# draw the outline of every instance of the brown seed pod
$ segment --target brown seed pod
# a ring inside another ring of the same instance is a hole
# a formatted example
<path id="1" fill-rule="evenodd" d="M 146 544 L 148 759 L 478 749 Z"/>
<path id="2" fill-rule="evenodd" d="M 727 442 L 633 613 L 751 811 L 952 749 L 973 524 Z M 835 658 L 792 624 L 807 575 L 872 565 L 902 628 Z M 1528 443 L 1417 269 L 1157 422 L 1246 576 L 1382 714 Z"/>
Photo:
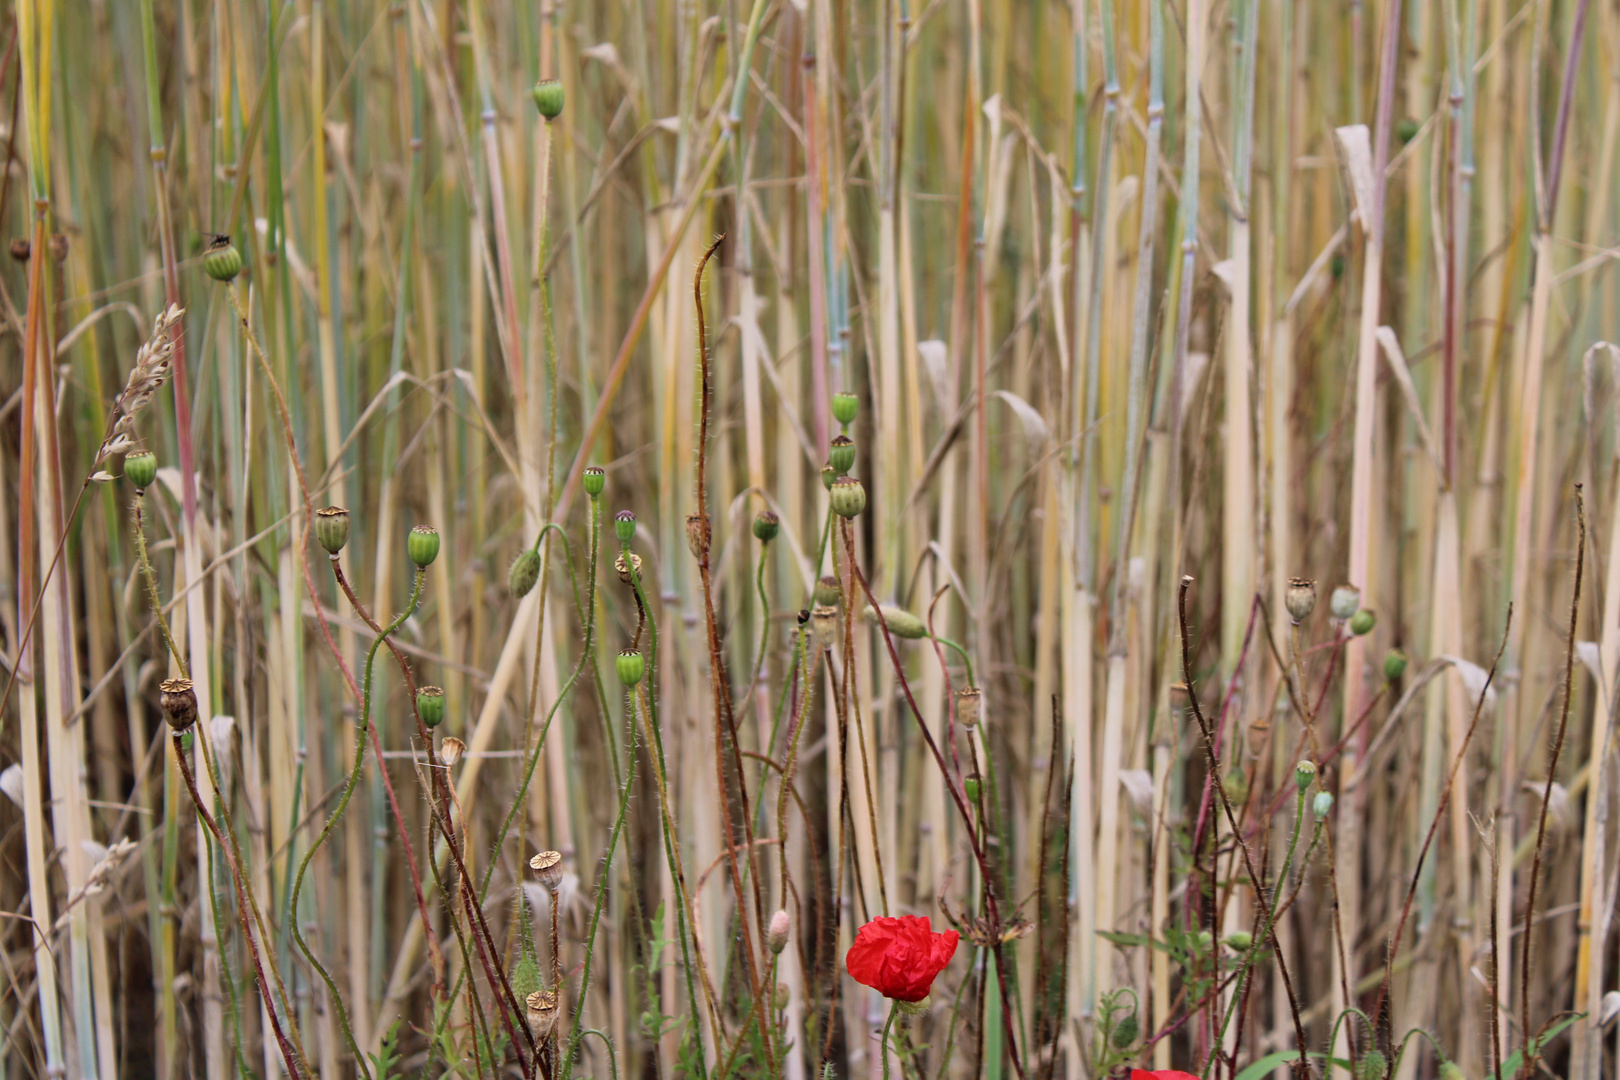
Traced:
<path id="1" fill-rule="evenodd" d="M 615 559 L 614 565 L 621 581 L 627 585 L 634 585 L 636 579 L 641 577 L 642 560 L 640 556 L 632 552 L 621 552 Z M 632 568 L 635 573 L 632 577 Z"/>
<path id="2" fill-rule="evenodd" d="M 563 878 L 562 857 L 561 853 L 553 850 L 539 852 L 531 858 L 530 865 L 537 873 L 540 884 L 554 894 L 560 886 Z"/>
<path id="3" fill-rule="evenodd" d="M 551 991 L 537 990 L 526 997 L 527 1022 L 531 1032 L 536 1039 L 544 1039 L 554 1031 L 559 1013 L 559 1004 L 557 995 Z"/>
<path id="4" fill-rule="evenodd" d="M 190 728 L 198 718 L 198 703 L 193 684 L 189 679 L 177 677 L 166 680 L 160 684 L 160 701 L 165 720 L 174 731 L 181 732 Z"/>

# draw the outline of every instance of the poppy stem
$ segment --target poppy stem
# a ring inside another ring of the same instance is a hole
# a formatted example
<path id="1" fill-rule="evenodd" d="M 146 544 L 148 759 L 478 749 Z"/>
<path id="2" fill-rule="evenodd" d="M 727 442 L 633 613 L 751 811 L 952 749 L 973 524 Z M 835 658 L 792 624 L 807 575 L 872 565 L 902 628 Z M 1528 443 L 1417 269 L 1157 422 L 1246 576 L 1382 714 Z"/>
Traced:
<path id="1" fill-rule="evenodd" d="M 883 1080 L 889 1080 L 890 1072 L 890 1066 L 887 1048 L 891 1030 L 900 1009 L 900 1001 L 896 999 L 891 1002 L 891 1007 L 883 1031 L 880 1046 L 880 1052 L 882 1056 L 882 1074 Z"/>

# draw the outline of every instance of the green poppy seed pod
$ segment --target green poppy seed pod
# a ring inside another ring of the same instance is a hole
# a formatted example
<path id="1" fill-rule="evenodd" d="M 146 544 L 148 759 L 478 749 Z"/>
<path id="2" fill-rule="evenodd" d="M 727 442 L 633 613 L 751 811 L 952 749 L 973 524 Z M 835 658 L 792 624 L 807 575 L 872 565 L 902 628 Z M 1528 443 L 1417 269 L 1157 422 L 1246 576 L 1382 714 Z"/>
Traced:
<path id="1" fill-rule="evenodd" d="M 1352 632 L 1358 636 L 1364 636 L 1372 630 L 1376 623 L 1375 613 L 1370 609 L 1360 607 L 1350 619 L 1349 626 Z"/>
<path id="2" fill-rule="evenodd" d="M 1242 768 L 1233 768 L 1226 776 L 1223 781 L 1223 785 L 1228 801 L 1234 806 L 1241 806 L 1247 803 L 1249 794 L 1249 784 L 1247 775 Z"/>
<path id="3" fill-rule="evenodd" d="M 441 686 L 425 685 L 418 688 L 416 698 L 417 712 L 425 726 L 431 728 L 435 727 L 444 720 L 445 708 L 445 692 Z"/>
<path id="4" fill-rule="evenodd" d="M 1403 145 L 1411 141 L 1417 134 L 1421 128 L 1420 123 L 1415 119 L 1408 117 L 1397 122 L 1396 129 L 1397 135 Z"/>
<path id="5" fill-rule="evenodd" d="M 1317 598 L 1315 580 L 1296 577 L 1290 579 L 1285 596 L 1285 606 L 1293 623 L 1297 625 L 1304 621 L 1314 609 Z"/>
<path id="6" fill-rule="evenodd" d="M 826 490 L 830 491 L 837 477 L 837 475 L 830 465 L 825 465 L 822 470 L 821 474 L 824 487 Z"/>
<path id="7" fill-rule="evenodd" d="M 964 783 L 964 791 L 968 801 L 975 804 L 978 802 L 981 792 L 981 783 L 980 778 L 976 775 L 965 778 Z"/>
<path id="8" fill-rule="evenodd" d="M 163 681 L 160 685 L 160 703 L 165 720 L 174 731 L 183 732 L 190 728 L 198 719 L 198 702 L 193 684 L 189 679 L 176 677 Z"/>
<path id="9" fill-rule="evenodd" d="M 928 636 L 926 627 L 921 618 L 898 606 L 885 603 L 877 610 L 868 607 L 864 613 L 866 620 L 876 623 L 880 619 L 891 635 L 912 640 L 922 639 Z"/>
<path id="10" fill-rule="evenodd" d="M 536 549 L 528 548 L 519 553 L 510 566 L 508 576 L 508 587 L 513 596 L 521 599 L 531 591 L 537 582 L 540 571 L 540 558 Z"/>
<path id="11" fill-rule="evenodd" d="M 1346 263 L 1344 256 L 1341 254 L 1335 254 L 1330 260 L 1330 273 L 1335 280 L 1341 279 L 1344 274 Z"/>
<path id="12" fill-rule="evenodd" d="M 982 717 L 982 692 L 976 687 L 969 687 L 956 692 L 957 718 L 959 723 L 970 729 L 978 726 Z"/>
<path id="13" fill-rule="evenodd" d="M 232 282 L 241 271 L 243 263 L 239 251 L 231 244 L 230 237 L 225 234 L 214 234 L 203 258 L 203 265 L 206 273 L 214 280 L 225 283 Z"/>
<path id="14" fill-rule="evenodd" d="M 1229 933 L 1223 939 L 1224 943 L 1233 950 L 1240 953 L 1246 952 L 1253 946 L 1253 936 L 1249 931 L 1237 930 Z"/>
<path id="15" fill-rule="evenodd" d="M 846 435 L 840 434 L 831 440 L 828 463 L 839 477 L 847 475 L 853 467 L 856 459 L 856 445 L 853 439 Z"/>
<path id="16" fill-rule="evenodd" d="M 1392 682 L 1399 679 L 1404 674 L 1409 662 L 1407 656 L 1398 649 L 1392 649 L 1385 657 L 1383 668 L 1386 679 Z"/>
<path id="17" fill-rule="evenodd" d="M 582 478 L 582 485 L 588 496 L 594 499 L 600 496 L 605 488 L 605 472 L 601 467 L 591 466 L 584 470 Z"/>
<path id="18" fill-rule="evenodd" d="M 1297 762 L 1295 769 L 1295 778 L 1298 789 L 1303 792 L 1308 789 L 1317 778 L 1317 767 L 1314 762 L 1307 759 Z"/>
<path id="19" fill-rule="evenodd" d="M 1375 1049 L 1370 1049 L 1356 1063 L 1355 1072 L 1356 1080 L 1384 1080 L 1388 1073 L 1388 1059 L 1382 1051 Z"/>
<path id="20" fill-rule="evenodd" d="M 1312 804 L 1313 817 L 1316 822 L 1323 822 L 1330 814 L 1335 800 L 1332 793 L 1320 790 L 1314 798 Z"/>
<path id="21" fill-rule="evenodd" d="M 763 543 L 768 543 L 776 538 L 780 529 L 780 521 L 776 514 L 768 510 L 764 510 L 755 515 L 752 528 L 754 536 Z"/>
<path id="22" fill-rule="evenodd" d="M 621 544 L 628 544 L 633 540 L 636 529 L 636 518 L 633 512 L 626 510 L 622 510 L 615 515 L 614 527 L 616 535 Z"/>
<path id="23" fill-rule="evenodd" d="M 834 482 L 831 489 L 831 506 L 835 513 L 847 519 L 851 519 L 861 514 L 866 506 L 866 493 L 860 481 L 850 476 L 840 476 Z"/>
<path id="24" fill-rule="evenodd" d="M 1356 587 L 1348 585 L 1342 585 L 1335 588 L 1330 599 L 1330 611 L 1334 618 L 1342 620 L 1349 620 L 1356 612 L 1360 606 L 1360 591 Z"/>
<path id="25" fill-rule="evenodd" d="M 136 451 L 125 456 L 123 469 L 125 477 L 133 484 L 138 491 L 143 491 L 155 481 L 157 470 L 157 461 L 155 453 L 148 451 Z"/>
<path id="26" fill-rule="evenodd" d="M 1114 1028 L 1111 1037 L 1111 1041 L 1114 1047 L 1119 1050 L 1124 1050 L 1133 1045 L 1140 1033 L 1140 1027 L 1136 1012 L 1132 1011 L 1119 1021 Z"/>
<path id="27" fill-rule="evenodd" d="M 814 596 L 817 606 L 833 607 L 837 606 L 841 599 L 841 592 L 837 579 L 829 574 L 820 578 L 816 584 Z"/>
<path id="28" fill-rule="evenodd" d="M 565 103 L 565 94 L 561 82 L 556 79 L 545 79 L 536 83 L 532 89 L 532 97 L 541 116 L 548 121 L 554 120 L 563 110 Z"/>
<path id="29" fill-rule="evenodd" d="M 766 944 L 772 953 L 778 955 L 784 951 L 789 940 L 790 928 L 790 918 L 785 909 L 778 909 L 771 918 L 766 933 Z"/>
<path id="30" fill-rule="evenodd" d="M 346 544 L 350 529 L 350 521 L 348 512 L 345 508 L 330 505 L 315 511 L 315 531 L 317 539 L 324 550 L 335 560 Z"/>
<path id="31" fill-rule="evenodd" d="M 439 553 L 440 545 L 440 537 L 438 531 L 432 526 L 418 525 L 413 527 L 407 538 L 407 551 L 409 559 L 420 569 L 425 569 L 433 563 Z"/>
<path id="32" fill-rule="evenodd" d="M 1441 1062 L 1438 1070 L 1439 1080 L 1466 1080 L 1466 1075 L 1459 1065 L 1450 1060 Z"/>
<path id="33" fill-rule="evenodd" d="M 834 417 L 841 426 L 847 428 L 855 422 L 859 409 L 859 399 L 854 393 L 840 392 L 832 395 L 832 409 Z"/>
<path id="34" fill-rule="evenodd" d="M 622 684 L 627 687 L 632 687 L 639 683 L 645 672 L 645 659 L 641 652 L 633 650 L 623 650 L 618 653 L 616 659 L 616 670 Z"/>
<path id="35" fill-rule="evenodd" d="M 836 644 L 838 620 L 838 613 L 835 607 L 823 605 L 816 607 L 812 613 L 812 628 L 817 645 L 823 649 L 830 649 Z"/>

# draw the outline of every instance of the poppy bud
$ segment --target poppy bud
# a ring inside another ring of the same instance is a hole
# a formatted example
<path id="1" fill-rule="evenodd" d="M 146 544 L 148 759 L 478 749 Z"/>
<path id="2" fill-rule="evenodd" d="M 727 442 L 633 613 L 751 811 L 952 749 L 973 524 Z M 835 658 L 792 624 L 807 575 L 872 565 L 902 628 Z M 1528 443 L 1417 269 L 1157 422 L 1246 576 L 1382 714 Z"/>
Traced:
<path id="1" fill-rule="evenodd" d="M 1252 947 L 1253 941 L 1252 933 L 1246 931 L 1238 930 L 1228 933 L 1223 940 L 1227 946 L 1237 952 L 1246 952 Z"/>
<path id="2" fill-rule="evenodd" d="M 560 887 L 563 878 L 562 857 L 561 853 L 554 850 L 540 851 L 530 859 L 530 867 L 536 871 L 539 883 L 549 891 L 554 892 Z"/>
<path id="3" fill-rule="evenodd" d="M 1438 1071 L 1439 1080 L 1466 1080 L 1466 1075 L 1459 1065 L 1450 1060 L 1441 1062 Z"/>
<path id="4" fill-rule="evenodd" d="M 531 1033 L 536 1040 L 542 1040 L 550 1036 L 555 1028 L 559 1011 L 557 994 L 543 990 L 537 990 L 527 996 L 526 1003 L 526 1019 Z"/>
<path id="5" fill-rule="evenodd" d="M 864 614 L 867 620 L 876 623 L 879 619 L 893 636 L 914 640 L 928 637 L 927 629 L 921 618 L 898 606 L 885 603 L 878 611 L 868 607 Z"/>
<path id="6" fill-rule="evenodd" d="M 348 510 L 332 505 L 321 508 L 315 512 L 315 531 L 318 542 L 331 557 L 336 558 L 344 547 L 349 536 L 350 524 Z"/>
<path id="7" fill-rule="evenodd" d="M 1111 1042 L 1116 1049 L 1123 1050 L 1128 1049 L 1136 1040 L 1140 1032 L 1140 1025 L 1136 1014 L 1133 1010 L 1117 1023 L 1111 1035 Z"/>
<path id="8" fill-rule="evenodd" d="M 466 750 L 466 744 L 459 738 L 452 736 L 444 739 L 440 745 L 438 756 L 442 764 L 447 768 L 453 767 L 461 758 Z"/>
<path id="9" fill-rule="evenodd" d="M 821 474 L 824 488 L 830 491 L 834 482 L 838 477 L 830 465 L 824 465 Z"/>
<path id="10" fill-rule="evenodd" d="M 561 82 L 556 79 L 545 79 L 536 83 L 532 89 L 532 97 L 541 116 L 548 121 L 554 120 L 563 110 L 565 102 L 565 94 Z"/>
<path id="11" fill-rule="evenodd" d="M 976 687 L 969 687 L 956 692 L 958 722 L 968 728 L 977 727 L 981 719 L 982 697 L 981 691 Z"/>
<path id="12" fill-rule="evenodd" d="M 1308 617 L 1314 609 L 1317 598 L 1315 580 L 1295 577 L 1290 579 L 1285 595 L 1285 606 L 1294 624 L 1298 625 Z"/>
<path id="13" fill-rule="evenodd" d="M 1323 822 L 1330 814 L 1335 801 L 1332 793 L 1325 791 L 1319 791 L 1313 800 L 1312 807 L 1313 816 L 1316 822 Z"/>
<path id="14" fill-rule="evenodd" d="M 785 948 L 788 942 L 790 929 L 790 921 L 788 913 L 784 909 L 779 909 L 771 916 L 766 935 L 766 942 L 767 946 L 773 954 L 780 954 Z"/>
<path id="15" fill-rule="evenodd" d="M 621 552 L 615 559 L 614 566 L 622 583 L 633 586 L 640 577 L 642 562 L 640 556 L 632 552 Z"/>
<path id="16" fill-rule="evenodd" d="M 588 496 L 594 499 L 601 495 L 605 487 L 605 472 L 601 467 L 591 466 L 583 470 L 582 485 Z"/>
<path id="17" fill-rule="evenodd" d="M 1399 679 L 1404 674 L 1409 662 L 1407 656 L 1398 649 L 1392 649 L 1385 657 L 1383 668 L 1386 679 L 1392 682 Z"/>
<path id="18" fill-rule="evenodd" d="M 441 686 L 425 685 L 418 688 L 416 698 L 417 711 L 424 725 L 430 728 L 436 727 L 443 720 L 445 712 L 445 692 Z"/>
<path id="19" fill-rule="evenodd" d="M 837 636 L 837 609 L 830 606 L 818 606 L 812 613 L 812 626 L 817 645 L 824 649 L 830 649 L 835 645 Z"/>
<path id="20" fill-rule="evenodd" d="M 1229 802 L 1235 806 L 1241 806 L 1247 803 L 1249 794 L 1249 784 L 1247 775 L 1242 768 L 1233 768 L 1224 779 L 1223 786 Z"/>
<path id="21" fill-rule="evenodd" d="M 1388 1059 L 1382 1051 L 1375 1049 L 1371 1049 L 1366 1052 L 1356 1064 L 1355 1071 L 1356 1080 L 1384 1080 L 1388 1073 Z"/>
<path id="22" fill-rule="evenodd" d="M 857 417 L 859 408 L 859 399 L 854 393 L 840 392 L 832 395 L 832 410 L 834 417 L 841 426 L 847 428 L 854 423 Z"/>
<path id="23" fill-rule="evenodd" d="M 160 685 L 160 703 L 166 721 L 174 731 L 183 732 L 190 728 L 198 719 L 198 700 L 191 680 L 178 677 L 163 681 Z"/>
<path id="24" fill-rule="evenodd" d="M 755 515 L 752 527 L 754 536 L 763 543 L 768 543 L 777 537 L 780 527 L 779 517 L 769 510 L 764 510 Z"/>
<path id="25" fill-rule="evenodd" d="M 124 475 L 135 487 L 139 491 L 143 491 L 154 482 L 157 470 L 157 459 L 152 451 L 136 451 L 125 456 L 123 469 Z"/>
<path id="26" fill-rule="evenodd" d="M 206 273 L 215 280 L 224 283 L 230 283 L 240 273 L 243 265 L 241 255 L 231 243 L 229 235 L 224 234 L 214 234 L 203 258 L 203 265 Z"/>
<path id="27" fill-rule="evenodd" d="M 1197 944 L 1200 952 L 1207 952 L 1212 947 L 1214 940 L 1212 933 L 1207 929 L 1201 929 L 1197 935 Z"/>
<path id="28" fill-rule="evenodd" d="M 1349 627 L 1356 636 L 1364 636 L 1374 628 L 1376 621 L 1376 614 L 1369 608 L 1360 608 L 1352 616 L 1349 623 Z"/>
<path id="29" fill-rule="evenodd" d="M 1360 590 L 1347 584 L 1335 588 L 1330 599 L 1330 611 L 1334 618 L 1342 620 L 1348 620 L 1354 615 L 1360 605 Z"/>
<path id="30" fill-rule="evenodd" d="M 508 576 L 508 587 L 512 595 L 518 598 L 526 596 L 533 588 L 537 582 L 540 570 L 540 560 L 537 550 L 530 548 L 519 553 L 510 566 Z"/>
<path id="31" fill-rule="evenodd" d="M 840 476 L 833 483 L 831 489 L 831 506 L 835 513 L 847 519 L 851 519 L 861 514 L 866 506 L 866 493 L 863 486 L 859 480 L 848 476 Z"/>
<path id="32" fill-rule="evenodd" d="M 814 597 L 816 604 L 820 606 L 832 607 L 838 605 L 841 599 L 841 591 L 837 579 L 830 575 L 820 577 L 815 588 Z"/>
<path id="33" fill-rule="evenodd" d="M 417 525 L 412 528 L 407 540 L 407 553 L 414 565 L 420 569 L 425 569 L 433 563 L 440 549 L 440 537 L 438 531 L 431 526 Z"/>
<path id="34" fill-rule="evenodd" d="M 643 677 L 645 669 L 645 658 L 641 652 L 633 650 L 623 650 L 616 656 L 616 667 L 618 675 L 621 681 L 627 688 L 635 686 Z"/>
<path id="35" fill-rule="evenodd" d="M 686 521 L 686 533 L 689 550 L 694 558 L 702 559 L 708 547 L 710 522 L 707 516 L 694 513 L 687 516 Z"/>
<path id="36" fill-rule="evenodd" d="M 1314 762 L 1307 759 L 1297 763 L 1295 769 L 1296 785 L 1301 792 L 1307 790 L 1316 779 L 1318 770 Z"/>
<path id="37" fill-rule="evenodd" d="M 628 544 L 633 540 L 636 529 L 636 518 L 633 512 L 626 510 L 621 510 L 615 516 L 614 529 L 617 537 L 621 544 Z"/>
<path id="38" fill-rule="evenodd" d="M 854 465 L 856 456 L 856 446 L 854 440 L 845 435 L 841 434 L 832 438 L 829 454 L 829 464 L 839 477 L 847 475 Z"/>

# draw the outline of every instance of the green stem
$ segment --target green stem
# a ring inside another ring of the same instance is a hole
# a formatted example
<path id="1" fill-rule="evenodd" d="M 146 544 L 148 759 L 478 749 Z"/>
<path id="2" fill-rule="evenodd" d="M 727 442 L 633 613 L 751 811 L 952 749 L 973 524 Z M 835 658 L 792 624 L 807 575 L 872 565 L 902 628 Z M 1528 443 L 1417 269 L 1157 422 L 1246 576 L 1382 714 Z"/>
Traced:
<path id="1" fill-rule="evenodd" d="M 162 636 L 183 678 L 189 678 L 188 668 L 171 635 L 169 627 L 165 618 L 154 571 L 148 554 L 144 531 L 143 507 L 144 503 L 144 490 L 137 491 L 134 507 L 135 525 L 134 532 L 138 558 L 147 588 L 150 604 Z"/>
<path id="2" fill-rule="evenodd" d="M 882 1074 L 883 1080 L 889 1080 L 890 1072 L 890 1064 L 888 1054 L 888 1044 L 891 1031 L 900 1007 L 899 1001 L 895 999 L 892 1003 L 883 1031 L 880 1046 L 880 1052 L 882 1059 Z"/>

